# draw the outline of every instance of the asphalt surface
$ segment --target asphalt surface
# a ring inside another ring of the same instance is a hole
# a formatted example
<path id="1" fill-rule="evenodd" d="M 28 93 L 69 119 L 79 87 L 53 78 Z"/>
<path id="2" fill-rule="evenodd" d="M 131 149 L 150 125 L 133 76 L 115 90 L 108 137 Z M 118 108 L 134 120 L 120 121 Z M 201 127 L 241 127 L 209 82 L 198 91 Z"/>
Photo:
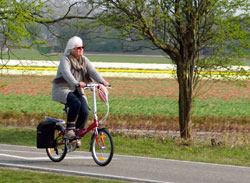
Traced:
<path id="1" fill-rule="evenodd" d="M 170 182 L 175 183 L 250 183 L 250 167 L 245 167 L 213 164 L 193 162 L 162 159 L 131 156 L 115 155 L 113 159 L 109 165 L 105 167 L 101 167 L 95 164 L 91 156 L 90 152 L 86 152 L 78 151 L 68 154 L 64 160 L 58 163 L 50 161 L 44 149 L 38 149 L 34 147 L 19 146 L 0 144 L 0 167 L 12 167 L 31 170 L 72 175 L 93 177 L 103 179 L 111 179 L 135 182 L 168 183 Z"/>

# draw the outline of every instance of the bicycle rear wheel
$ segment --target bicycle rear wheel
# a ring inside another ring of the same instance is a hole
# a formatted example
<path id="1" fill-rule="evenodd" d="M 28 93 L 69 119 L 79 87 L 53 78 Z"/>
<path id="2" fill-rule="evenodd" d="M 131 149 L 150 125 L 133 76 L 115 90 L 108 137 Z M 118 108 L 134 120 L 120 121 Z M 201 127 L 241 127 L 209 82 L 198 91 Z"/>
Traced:
<path id="1" fill-rule="evenodd" d="M 113 141 L 111 136 L 107 130 L 103 129 L 98 129 L 98 135 L 95 134 L 95 132 L 92 136 L 91 141 L 91 150 L 92 156 L 94 160 L 97 164 L 101 166 L 105 166 L 109 164 L 112 159 L 113 155 L 114 148 L 113 145 Z"/>
<path id="2" fill-rule="evenodd" d="M 56 129 L 54 134 L 55 140 L 54 138 L 55 147 L 50 148 L 46 148 L 46 152 L 48 156 L 51 160 L 55 162 L 59 162 L 63 160 L 66 155 L 67 151 L 66 144 L 65 146 L 64 138 L 61 132 L 62 132 L 61 130 L 57 129 Z"/>

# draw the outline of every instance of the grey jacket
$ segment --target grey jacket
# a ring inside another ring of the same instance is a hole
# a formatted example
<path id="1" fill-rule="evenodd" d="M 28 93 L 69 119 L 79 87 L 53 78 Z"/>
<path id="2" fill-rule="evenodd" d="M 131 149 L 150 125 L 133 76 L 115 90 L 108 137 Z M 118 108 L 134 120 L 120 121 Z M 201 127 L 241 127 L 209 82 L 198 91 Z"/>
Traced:
<path id="1" fill-rule="evenodd" d="M 61 78 L 63 77 L 66 82 L 62 82 L 58 83 L 53 82 L 52 91 L 52 98 L 53 100 L 61 103 L 66 104 L 67 100 L 67 96 L 69 92 L 73 92 L 76 88 L 75 86 L 81 81 L 83 81 L 82 75 L 79 71 L 79 81 L 77 81 L 75 77 L 73 75 L 74 69 L 71 65 L 70 61 L 67 56 L 63 56 L 60 61 L 55 79 Z M 103 83 L 105 81 L 103 78 L 94 67 L 87 57 L 83 56 L 84 60 L 85 60 L 87 72 L 92 79 L 99 83 Z M 84 95 L 82 96 L 86 98 Z"/>

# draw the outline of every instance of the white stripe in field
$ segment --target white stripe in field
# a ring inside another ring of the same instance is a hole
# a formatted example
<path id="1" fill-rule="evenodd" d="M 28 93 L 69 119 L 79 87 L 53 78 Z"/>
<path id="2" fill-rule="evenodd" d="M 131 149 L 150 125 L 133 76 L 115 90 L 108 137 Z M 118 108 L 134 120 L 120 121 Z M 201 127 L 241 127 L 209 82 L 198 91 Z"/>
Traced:
<path id="1" fill-rule="evenodd" d="M 139 69 L 164 70 L 174 70 L 175 68 L 176 67 L 172 64 L 155 64 L 135 63 L 122 63 L 104 62 L 92 62 L 93 65 L 97 68 L 104 68 L 123 69 Z M 2 61 L 1 60 L 0 65 L 11 66 L 16 66 L 35 67 L 56 67 L 59 65 L 59 61 L 43 61 L 25 60 L 11 60 L 7 61 Z"/>
<path id="2" fill-rule="evenodd" d="M 152 73 L 137 73 L 115 72 L 100 72 L 103 77 L 121 77 L 138 78 L 174 78 L 174 75 L 170 74 Z M 56 75 L 56 71 L 46 71 L 28 70 L 22 70 L 6 69 L 2 69 L 1 71 L 0 69 L 0 73 L 4 74 L 17 75 L 43 75 L 54 76 Z"/>
<path id="3" fill-rule="evenodd" d="M 112 69 L 110 68 L 117 69 L 140 69 L 161 70 L 176 70 L 176 66 L 173 64 L 160 64 L 140 63 L 129 63 L 101 62 L 92 62 L 95 67 L 98 68 L 107 68 Z M 24 66 L 29 67 L 56 67 L 59 65 L 59 61 L 44 61 L 26 60 L 0 60 L 0 66 Z M 248 73 L 250 70 L 250 66 L 231 66 L 230 69 L 231 71 L 238 70 L 241 68 L 244 68 Z M 227 69 L 223 68 L 218 68 L 215 70 L 220 71 L 228 71 Z"/>

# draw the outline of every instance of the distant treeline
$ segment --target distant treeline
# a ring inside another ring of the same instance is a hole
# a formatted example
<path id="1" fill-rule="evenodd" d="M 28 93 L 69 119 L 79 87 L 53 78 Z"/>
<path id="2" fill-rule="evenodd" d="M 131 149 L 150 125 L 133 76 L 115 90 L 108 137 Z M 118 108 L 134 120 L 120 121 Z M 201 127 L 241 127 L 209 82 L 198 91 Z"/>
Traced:
<path id="1" fill-rule="evenodd" d="M 161 52 L 153 47 L 152 43 L 149 41 L 142 40 L 138 41 L 132 41 L 128 39 L 123 40 L 118 38 L 117 36 L 114 36 L 114 32 L 104 33 L 105 32 L 98 33 L 100 34 L 94 33 L 90 33 L 86 34 L 84 32 L 76 36 L 81 37 L 85 46 L 85 51 L 87 52 L 120 53 L 125 53 L 146 54 L 161 54 Z M 73 36 L 75 36 L 71 34 L 67 34 L 67 39 L 63 39 L 57 38 L 51 41 L 51 40 L 45 45 L 37 45 L 37 49 L 42 53 L 44 54 L 49 53 L 59 53 L 63 52 L 69 38 Z"/>

